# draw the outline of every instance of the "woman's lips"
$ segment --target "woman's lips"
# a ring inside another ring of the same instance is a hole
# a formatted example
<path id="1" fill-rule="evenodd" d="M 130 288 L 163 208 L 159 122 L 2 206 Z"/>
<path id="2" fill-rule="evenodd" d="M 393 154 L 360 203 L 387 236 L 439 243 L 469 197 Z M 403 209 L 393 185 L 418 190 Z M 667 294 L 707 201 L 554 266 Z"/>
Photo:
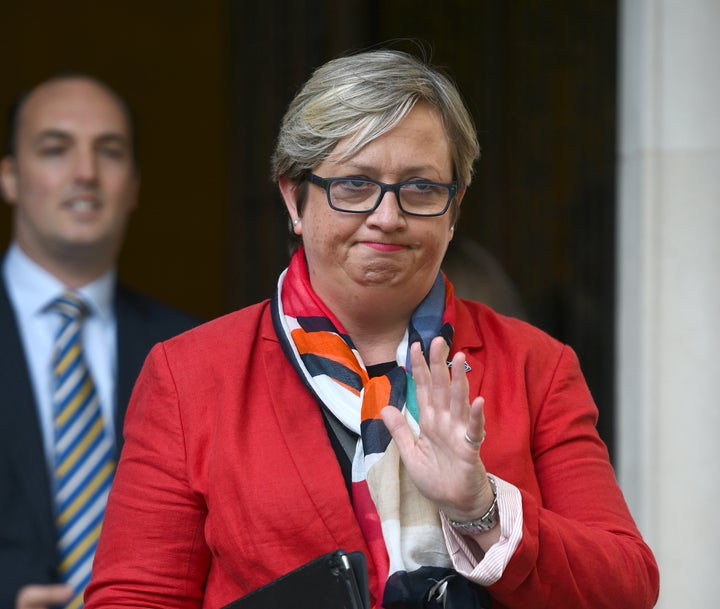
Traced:
<path id="1" fill-rule="evenodd" d="M 373 242 L 365 242 L 364 244 L 368 247 L 381 252 L 393 252 L 403 250 L 405 246 L 394 244 L 389 243 Z"/>

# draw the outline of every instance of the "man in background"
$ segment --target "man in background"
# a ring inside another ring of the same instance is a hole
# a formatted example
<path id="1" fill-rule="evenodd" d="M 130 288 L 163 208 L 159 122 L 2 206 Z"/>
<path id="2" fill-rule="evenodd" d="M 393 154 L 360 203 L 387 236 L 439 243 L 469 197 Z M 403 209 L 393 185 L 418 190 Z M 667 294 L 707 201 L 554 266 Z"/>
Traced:
<path id="1" fill-rule="evenodd" d="M 4 199 L 13 209 L 12 242 L 2 261 L 0 280 L 0 597 L 0 607 L 31 608 L 56 606 L 79 607 L 89 575 L 106 499 L 121 444 L 122 423 L 134 381 L 152 345 L 190 328 L 199 321 L 117 285 L 116 265 L 130 215 L 137 205 L 139 183 L 132 116 L 125 102 L 105 84 L 88 75 L 63 75 L 45 81 L 20 98 L 10 115 L 7 155 L 0 162 L 0 185 Z"/>

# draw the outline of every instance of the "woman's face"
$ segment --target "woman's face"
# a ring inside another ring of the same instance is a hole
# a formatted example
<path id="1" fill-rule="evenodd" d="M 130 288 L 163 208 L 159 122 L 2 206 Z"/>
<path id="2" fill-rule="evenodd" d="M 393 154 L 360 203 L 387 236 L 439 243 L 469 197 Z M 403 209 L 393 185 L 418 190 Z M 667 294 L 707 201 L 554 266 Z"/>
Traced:
<path id="1" fill-rule="evenodd" d="M 400 210 L 395 193 L 387 192 L 376 210 L 367 214 L 343 213 L 330 208 L 323 188 L 313 184 L 307 184 L 308 192 L 302 217 L 297 216 L 295 186 L 287 180 L 280 180 L 280 187 L 294 225 L 295 233 L 302 236 L 314 290 L 330 307 L 362 302 L 368 291 L 391 302 L 398 298 L 406 299 L 414 307 L 425 297 L 432 285 L 452 235 L 451 211 L 437 217 L 419 217 L 406 215 Z M 347 145 L 346 139 L 339 142 L 329 159 L 314 168 L 313 173 L 323 178 L 346 177 L 363 177 L 386 183 L 397 183 L 419 179 L 442 183 L 452 183 L 453 169 L 449 145 L 438 112 L 425 105 L 417 105 L 397 127 L 370 143 L 350 159 L 338 161 Z M 463 193 L 457 195 L 458 203 Z"/>

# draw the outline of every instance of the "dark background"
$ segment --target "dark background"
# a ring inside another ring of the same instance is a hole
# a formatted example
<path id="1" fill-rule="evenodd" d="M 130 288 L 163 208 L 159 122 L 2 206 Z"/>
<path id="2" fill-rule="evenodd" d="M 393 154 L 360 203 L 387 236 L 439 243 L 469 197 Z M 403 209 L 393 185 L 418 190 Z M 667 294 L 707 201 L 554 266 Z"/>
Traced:
<path id="1" fill-rule="evenodd" d="M 483 155 L 463 204 L 458 233 L 480 241 L 500 261 L 518 288 L 531 321 L 576 350 L 601 413 L 600 432 L 613 451 L 614 262 L 617 5 L 615 1 L 452 0 L 443 2 L 399 0 L 300 0 L 249 2 L 235 0 L 109 1 L 3 0 L 0 9 L 0 105 L 5 109 L 19 92 L 62 69 L 86 71 L 101 77 L 128 99 L 138 118 L 142 181 L 140 206 L 134 216 L 120 263 L 120 276 L 127 284 L 201 316 L 215 317 L 273 294 L 277 273 L 286 265 L 287 217 L 269 173 L 269 160 L 278 125 L 287 103 L 316 66 L 341 53 L 391 39 L 420 38 L 434 63 L 445 67 L 458 84 L 476 121 Z M 6 247 L 10 232 L 10 210 L 0 206 L 0 250 Z M 413 49 L 411 42 L 395 42 L 396 47 Z"/>

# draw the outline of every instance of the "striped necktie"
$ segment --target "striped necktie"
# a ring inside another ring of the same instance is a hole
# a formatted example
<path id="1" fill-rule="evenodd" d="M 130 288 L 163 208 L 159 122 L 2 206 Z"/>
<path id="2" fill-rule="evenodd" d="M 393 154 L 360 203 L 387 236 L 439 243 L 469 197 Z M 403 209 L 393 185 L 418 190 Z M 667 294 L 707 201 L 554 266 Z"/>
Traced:
<path id="1" fill-rule="evenodd" d="M 50 309 L 60 314 L 62 322 L 56 338 L 53 359 L 54 389 L 53 393 L 55 440 L 55 481 L 56 520 L 60 564 L 59 569 L 62 580 L 74 587 L 75 595 L 68 605 L 68 609 L 83 607 L 83 592 L 90 579 L 92 563 L 114 470 L 113 443 L 105 431 L 97 393 L 83 355 L 81 340 L 81 326 L 89 308 L 75 293 L 66 292 L 53 302 Z"/>

